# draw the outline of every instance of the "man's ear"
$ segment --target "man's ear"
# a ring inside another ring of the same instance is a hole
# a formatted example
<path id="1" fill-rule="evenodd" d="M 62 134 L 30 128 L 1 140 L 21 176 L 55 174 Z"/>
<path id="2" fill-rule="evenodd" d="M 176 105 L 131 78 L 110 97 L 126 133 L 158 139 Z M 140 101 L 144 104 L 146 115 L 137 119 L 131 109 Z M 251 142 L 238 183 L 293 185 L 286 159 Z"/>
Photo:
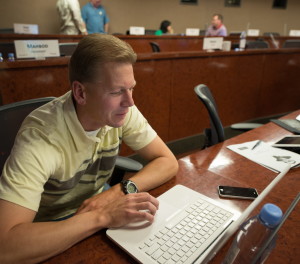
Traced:
<path id="1" fill-rule="evenodd" d="M 72 84 L 72 88 L 73 96 L 77 104 L 81 105 L 85 105 L 86 101 L 86 90 L 84 85 L 78 81 L 74 81 Z"/>

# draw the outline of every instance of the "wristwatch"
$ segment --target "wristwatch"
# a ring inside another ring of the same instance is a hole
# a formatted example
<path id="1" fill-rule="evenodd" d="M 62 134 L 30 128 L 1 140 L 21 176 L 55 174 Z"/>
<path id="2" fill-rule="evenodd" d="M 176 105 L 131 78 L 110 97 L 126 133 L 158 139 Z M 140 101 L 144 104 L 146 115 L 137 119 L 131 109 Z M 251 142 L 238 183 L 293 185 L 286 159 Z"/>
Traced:
<path id="1" fill-rule="evenodd" d="M 121 180 L 122 189 L 125 194 L 136 193 L 138 193 L 138 189 L 136 185 L 133 181 L 129 180 L 123 180 L 122 182 Z"/>

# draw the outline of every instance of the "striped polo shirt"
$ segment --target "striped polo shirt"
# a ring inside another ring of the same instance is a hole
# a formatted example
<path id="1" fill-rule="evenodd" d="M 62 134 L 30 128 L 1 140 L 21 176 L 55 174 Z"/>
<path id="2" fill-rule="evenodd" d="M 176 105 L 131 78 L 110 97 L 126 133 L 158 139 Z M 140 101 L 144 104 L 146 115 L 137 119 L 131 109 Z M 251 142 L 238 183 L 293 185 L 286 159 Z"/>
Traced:
<path id="1" fill-rule="evenodd" d="M 109 179 L 113 170 L 116 158 L 119 152 L 120 145 L 123 141 L 134 150 L 142 149 L 156 137 L 156 133 L 151 127 L 136 106 L 130 107 L 123 126 L 118 128 L 114 128 L 107 126 L 101 128 L 96 136 L 88 136 L 81 125 L 77 117 L 70 91 L 64 95 L 33 111 L 24 121 L 19 131 L 11 154 L 4 167 L 0 181 L 0 198 L 33 210 L 37 212 L 35 221 L 45 221 L 58 219 L 74 213 L 84 200 L 102 191 L 104 185 Z"/>

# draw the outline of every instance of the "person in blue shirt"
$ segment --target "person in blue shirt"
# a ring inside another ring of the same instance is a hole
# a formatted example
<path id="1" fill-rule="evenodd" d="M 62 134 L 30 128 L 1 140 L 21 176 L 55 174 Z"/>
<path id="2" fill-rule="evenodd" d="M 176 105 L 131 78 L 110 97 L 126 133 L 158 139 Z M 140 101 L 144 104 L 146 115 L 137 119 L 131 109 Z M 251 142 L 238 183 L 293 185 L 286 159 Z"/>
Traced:
<path id="1" fill-rule="evenodd" d="M 82 17 L 86 25 L 88 33 L 90 34 L 95 33 L 107 33 L 109 24 L 108 25 L 109 19 L 105 10 L 101 4 L 103 0 L 89 0 L 91 1 L 84 6 L 83 6 L 81 11 Z"/>

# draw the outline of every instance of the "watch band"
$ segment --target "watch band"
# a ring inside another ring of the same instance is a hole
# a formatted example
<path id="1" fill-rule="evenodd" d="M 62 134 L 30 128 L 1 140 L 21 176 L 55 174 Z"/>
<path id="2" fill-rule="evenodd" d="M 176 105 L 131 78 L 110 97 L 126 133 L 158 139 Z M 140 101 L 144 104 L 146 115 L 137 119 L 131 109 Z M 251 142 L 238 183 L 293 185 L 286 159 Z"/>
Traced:
<path id="1" fill-rule="evenodd" d="M 121 183 L 123 192 L 126 194 L 134 193 L 138 193 L 138 189 L 136 185 L 133 181 L 129 180 L 122 180 Z"/>

